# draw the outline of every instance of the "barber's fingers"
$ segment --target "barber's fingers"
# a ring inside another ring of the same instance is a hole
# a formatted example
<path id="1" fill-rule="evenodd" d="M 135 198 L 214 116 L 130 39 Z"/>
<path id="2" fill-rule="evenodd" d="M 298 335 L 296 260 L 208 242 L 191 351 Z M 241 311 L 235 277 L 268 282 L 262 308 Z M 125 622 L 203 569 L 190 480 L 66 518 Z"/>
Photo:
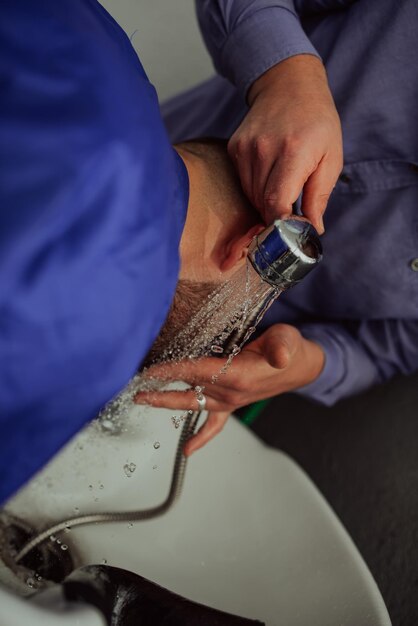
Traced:
<path id="1" fill-rule="evenodd" d="M 293 202 L 298 198 L 308 174 L 297 176 L 298 180 L 294 184 L 295 172 L 302 167 L 302 159 L 296 155 L 288 160 L 286 149 L 281 149 L 275 137 L 270 134 L 257 134 L 251 135 L 251 131 L 245 132 L 241 131 L 232 137 L 228 145 L 229 153 L 237 169 L 243 190 L 250 201 L 259 211 L 266 223 L 270 223 L 275 219 L 291 215 Z M 292 188 L 289 199 L 289 187 Z M 295 163 L 289 163 L 292 158 Z"/>
<path id="2" fill-rule="evenodd" d="M 151 366 L 145 373 L 145 378 L 150 380 L 155 379 L 163 381 L 182 381 L 191 385 L 200 385 L 210 383 L 213 375 L 218 375 L 223 364 L 223 360 L 215 357 L 204 357 L 199 359 L 185 359 L 179 362 L 169 362 Z"/>
<path id="3" fill-rule="evenodd" d="M 205 394 L 206 400 L 206 407 L 209 411 L 208 417 L 196 435 L 190 438 L 185 445 L 184 450 L 185 455 L 188 456 L 203 446 L 221 431 L 232 409 L 225 410 L 225 403 L 217 400 Z M 175 391 L 140 393 L 135 397 L 134 401 L 139 404 L 145 404 L 177 410 L 198 410 L 199 408 L 195 392 L 191 391 Z"/>
<path id="4" fill-rule="evenodd" d="M 209 413 L 207 419 L 197 433 L 187 441 L 184 447 L 184 455 L 189 456 L 194 452 L 202 447 L 221 432 L 230 414 L 228 411 L 220 411 L 218 412 L 214 411 Z"/>
<path id="5" fill-rule="evenodd" d="M 151 392 L 139 392 L 134 398 L 135 404 L 144 404 L 155 407 L 177 410 L 191 410 L 195 411 L 200 409 L 196 394 L 193 390 L 188 390 L 184 391 L 173 391 Z M 206 402 L 205 409 L 211 411 L 221 410 L 226 408 L 224 400 L 215 398 L 209 395 L 204 391 Z"/>
<path id="6" fill-rule="evenodd" d="M 227 146 L 229 155 L 235 166 L 238 172 L 242 188 L 244 192 L 251 202 L 253 201 L 252 194 L 252 189 L 253 175 L 252 168 L 253 166 L 251 156 L 249 150 L 249 144 L 240 134 L 236 133 L 230 139 Z"/>
<path id="7" fill-rule="evenodd" d="M 184 455 L 189 456 L 194 452 L 202 447 L 219 433 L 223 428 L 232 409 L 226 410 L 219 410 L 226 407 L 223 403 L 219 402 L 213 398 L 206 396 L 206 407 L 209 411 L 207 418 L 197 434 L 190 438 L 186 443 L 184 447 Z M 168 408 L 175 410 L 196 410 L 199 408 L 195 393 L 191 391 L 179 392 L 171 391 L 155 393 L 153 397 L 150 395 L 146 398 L 143 396 L 147 394 L 140 394 L 135 398 L 135 402 L 142 404 L 142 402 L 153 406 Z"/>
<path id="8" fill-rule="evenodd" d="M 275 143 L 268 135 L 251 136 L 247 137 L 244 135 L 239 138 L 236 145 L 241 147 L 239 151 L 237 148 L 236 155 L 235 164 L 238 171 L 243 189 L 248 198 L 253 205 L 265 219 L 264 208 L 264 191 L 271 171 L 275 165 L 277 153 Z M 284 217 L 286 213 L 281 214 L 277 214 L 273 217 Z"/>
<path id="9" fill-rule="evenodd" d="M 285 324 L 277 324 L 270 327 L 247 347 L 248 351 L 254 351 L 259 353 L 263 358 L 264 364 L 276 370 L 284 370 L 289 364 L 300 344 L 300 333 L 292 326 Z"/>
<path id="10" fill-rule="evenodd" d="M 305 159 L 300 157 L 295 149 L 289 148 L 286 152 L 278 157 L 269 173 L 263 192 L 263 214 L 266 222 L 269 223 L 278 217 L 290 216 L 292 214 L 293 206 L 301 193 L 304 186 L 305 182 L 309 177 L 315 165 Z"/>
<path id="11" fill-rule="evenodd" d="M 209 403 L 208 410 L 225 410 L 233 406 L 242 406 L 247 401 L 246 394 L 248 389 L 253 384 L 254 372 L 257 372 L 257 378 L 270 375 L 270 368 L 281 370 L 285 369 L 300 343 L 300 333 L 294 327 L 284 324 L 275 324 L 261 335 L 243 348 L 240 354 L 236 356 L 225 374 L 220 373 L 227 360 L 213 357 L 169 363 L 154 366 L 147 371 L 148 377 L 163 381 L 182 381 L 192 386 L 196 385 L 205 386 L 204 393 Z M 179 391 L 141 391 L 134 397 L 137 403 L 176 409 L 196 409 L 196 395 L 193 390 Z"/>
<path id="12" fill-rule="evenodd" d="M 323 224 L 323 215 L 326 209 L 329 198 L 337 181 L 342 165 L 342 155 L 338 153 L 333 155 L 325 155 L 315 170 L 310 175 L 303 188 L 302 209 L 304 216 L 308 218 L 316 228 L 321 235 L 324 231 Z"/>
<path id="13" fill-rule="evenodd" d="M 251 200 L 265 220 L 266 217 L 265 208 L 265 193 L 267 182 L 276 165 L 276 153 L 266 137 L 262 135 L 253 141 L 252 170 L 252 175 Z M 284 217 L 290 212 L 286 209 L 284 212 L 276 212 L 270 221 L 275 218 Z"/>

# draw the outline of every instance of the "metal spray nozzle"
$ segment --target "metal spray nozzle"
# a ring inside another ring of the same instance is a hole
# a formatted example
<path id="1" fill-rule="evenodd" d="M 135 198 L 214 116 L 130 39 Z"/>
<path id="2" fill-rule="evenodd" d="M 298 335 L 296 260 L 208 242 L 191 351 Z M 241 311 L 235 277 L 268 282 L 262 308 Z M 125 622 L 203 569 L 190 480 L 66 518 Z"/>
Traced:
<path id="1" fill-rule="evenodd" d="M 322 246 L 317 232 L 310 222 L 305 218 L 297 216 L 293 216 L 289 218 L 276 220 L 260 234 L 255 236 L 249 248 L 248 258 L 255 270 L 264 281 L 281 290 L 285 290 L 301 281 L 322 259 Z"/>

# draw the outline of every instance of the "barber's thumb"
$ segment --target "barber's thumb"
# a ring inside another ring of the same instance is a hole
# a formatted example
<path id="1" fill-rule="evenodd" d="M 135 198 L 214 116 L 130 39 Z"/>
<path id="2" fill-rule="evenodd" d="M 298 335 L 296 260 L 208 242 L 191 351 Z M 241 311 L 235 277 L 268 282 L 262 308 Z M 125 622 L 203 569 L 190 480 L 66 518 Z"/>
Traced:
<path id="1" fill-rule="evenodd" d="M 295 334 L 297 331 L 293 327 L 283 324 L 278 324 L 269 328 L 260 338 L 262 342 L 261 350 L 265 358 L 271 367 L 281 370 L 287 367 L 296 349 Z"/>

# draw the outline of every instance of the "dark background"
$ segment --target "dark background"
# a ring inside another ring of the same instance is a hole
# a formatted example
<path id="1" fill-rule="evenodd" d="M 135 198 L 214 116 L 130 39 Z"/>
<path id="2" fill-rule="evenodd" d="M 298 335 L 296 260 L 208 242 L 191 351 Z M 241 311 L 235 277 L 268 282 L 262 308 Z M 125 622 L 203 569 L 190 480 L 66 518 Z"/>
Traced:
<path id="1" fill-rule="evenodd" d="M 411 377 L 398 377 L 383 386 L 374 388 L 358 396 L 341 401 L 332 408 L 323 407 L 294 394 L 285 394 L 271 400 L 251 427 L 258 436 L 268 444 L 286 452 L 301 465 L 329 502 L 352 537 L 377 582 L 390 614 L 394 626 L 418 626 L 418 374 Z"/>

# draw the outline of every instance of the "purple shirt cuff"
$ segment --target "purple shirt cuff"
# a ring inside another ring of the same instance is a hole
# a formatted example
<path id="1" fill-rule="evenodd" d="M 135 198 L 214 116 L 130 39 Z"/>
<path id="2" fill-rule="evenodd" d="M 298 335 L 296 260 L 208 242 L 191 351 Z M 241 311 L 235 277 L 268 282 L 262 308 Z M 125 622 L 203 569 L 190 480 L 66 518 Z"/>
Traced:
<path id="1" fill-rule="evenodd" d="M 362 343 L 358 334 L 353 336 L 343 325 L 331 322 L 326 324 L 316 324 L 312 323 L 299 325 L 299 329 L 303 336 L 319 344 L 325 352 L 325 365 L 319 377 L 309 384 L 294 391 L 299 394 L 310 398 L 328 406 L 332 405 L 341 398 L 361 392 L 372 385 L 382 381 L 381 369 L 366 347 Z"/>
<path id="2" fill-rule="evenodd" d="M 313 341 L 319 345 L 324 350 L 325 356 L 325 363 L 323 369 L 318 378 L 311 383 L 295 390 L 297 394 L 311 398 L 325 405 L 330 406 L 335 403 L 339 396 L 337 389 L 341 382 L 345 379 L 346 373 L 346 368 L 343 347 L 335 334 L 324 331 L 323 327 L 314 325 L 307 324 L 299 327 L 300 331 L 305 338 Z"/>
<path id="3" fill-rule="evenodd" d="M 246 95 L 247 91 L 254 81 L 269 69 L 286 58 L 301 54 L 309 54 L 320 57 L 306 35 L 297 16 L 287 9 L 279 7 L 272 7 L 259 10 L 239 24 L 229 36 L 222 50 L 221 57 L 221 64 L 224 75 L 241 91 Z"/>

